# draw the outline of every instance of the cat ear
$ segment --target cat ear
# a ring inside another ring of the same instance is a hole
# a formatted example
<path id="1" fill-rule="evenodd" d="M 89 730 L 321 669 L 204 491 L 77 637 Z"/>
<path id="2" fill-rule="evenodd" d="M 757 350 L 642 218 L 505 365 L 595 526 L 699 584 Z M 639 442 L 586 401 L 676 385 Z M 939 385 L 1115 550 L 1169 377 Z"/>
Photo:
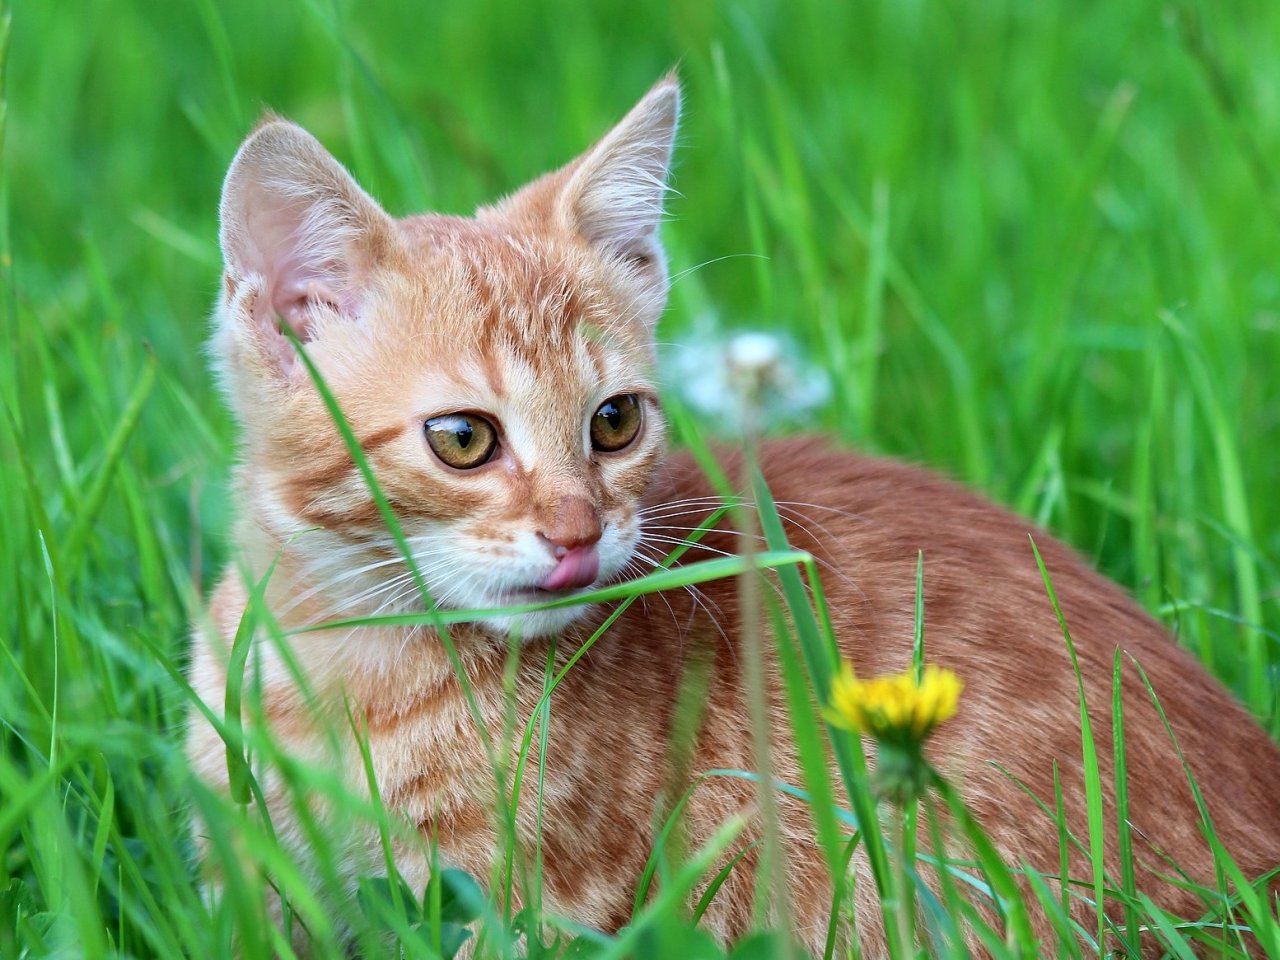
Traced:
<path id="1" fill-rule="evenodd" d="M 294 353 L 277 325 L 286 321 L 301 341 L 313 340 L 320 324 L 335 317 L 355 319 L 360 311 L 363 282 L 395 236 L 392 220 L 315 138 L 295 124 L 273 119 L 259 126 L 245 141 L 234 159 L 225 180 L 220 207 L 220 235 L 229 297 L 244 288 L 237 313 L 251 324 L 253 339 L 267 346 L 288 370 Z"/>
<path id="2" fill-rule="evenodd" d="M 665 264 L 658 237 L 680 109 L 680 87 L 673 74 L 658 82 L 600 142 L 573 164 L 559 198 L 560 213 L 567 227 L 606 254 L 618 257 L 644 270 L 655 270 L 665 276 Z"/>

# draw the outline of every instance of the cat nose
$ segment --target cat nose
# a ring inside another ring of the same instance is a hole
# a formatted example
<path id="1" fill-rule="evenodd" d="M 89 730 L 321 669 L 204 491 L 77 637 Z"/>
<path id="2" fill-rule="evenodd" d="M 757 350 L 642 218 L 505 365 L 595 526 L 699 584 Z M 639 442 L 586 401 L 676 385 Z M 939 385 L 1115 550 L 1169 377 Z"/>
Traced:
<path id="1" fill-rule="evenodd" d="M 584 497 L 567 497 L 558 504 L 550 521 L 539 532 L 539 536 L 551 546 L 556 557 L 561 558 L 576 548 L 589 547 L 600 540 L 602 531 L 599 515 L 593 503 Z"/>

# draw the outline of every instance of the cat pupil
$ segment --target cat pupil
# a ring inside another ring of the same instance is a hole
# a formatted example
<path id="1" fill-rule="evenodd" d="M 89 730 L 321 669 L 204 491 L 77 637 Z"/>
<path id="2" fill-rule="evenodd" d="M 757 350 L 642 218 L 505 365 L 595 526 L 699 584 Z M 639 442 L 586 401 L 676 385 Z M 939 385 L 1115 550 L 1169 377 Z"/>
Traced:
<path id="1" fill-rule="evenodd" d="M 459 446 L 465 449 L 469 446 L 473 438 L 474 433 L 471 427 L 465 423 L 455 430 L 455 436 Z"/>
<path id="2" fill-rule="evenodd" d="M 621 423 L 622 417 L 621 412 L 616 404 L 610 402 L 605 407 L 602 413 L 607 420 L 611 429 L 617 430 Z"/>

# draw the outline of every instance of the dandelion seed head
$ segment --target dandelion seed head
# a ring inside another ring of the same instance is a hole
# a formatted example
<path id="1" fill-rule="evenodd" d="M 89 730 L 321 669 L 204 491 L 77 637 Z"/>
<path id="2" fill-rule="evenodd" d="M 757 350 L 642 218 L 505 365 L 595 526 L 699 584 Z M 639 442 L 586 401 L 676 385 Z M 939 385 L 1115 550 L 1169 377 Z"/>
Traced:
<path id="1" fill-rule="evenodd" d="M 782 354 L 782 344 L 776 335 L 760 332 L 744 332 L 734 336 L 728 341 L 726 353 L 731 368 L 746 373 L 770 375 L 780 361 Z"/>
<path id="2" fill-rule="evenodd" d="M 820 367 L 807 359 L 796 343 L 774 332 L 752 331 L 724 334 L 706 317 L 695 325 L 694 335 L 664 359 L 669 387 L 686 405 L 726 431 L 739 432 L 746 427 L 767 428 L 806 421 L 812 412 L 826 404 L 831 394 L 828 376 Z"/>

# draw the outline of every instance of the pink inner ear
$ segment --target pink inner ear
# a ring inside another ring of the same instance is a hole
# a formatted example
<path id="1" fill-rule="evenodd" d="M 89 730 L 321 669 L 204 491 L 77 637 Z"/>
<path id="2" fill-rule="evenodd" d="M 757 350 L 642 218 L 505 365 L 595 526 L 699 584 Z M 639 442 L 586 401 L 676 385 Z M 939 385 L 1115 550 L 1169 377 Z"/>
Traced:
<path id="1" fill-rule="evenodd" d="M 314 340 L 318 318 L 329 310 L 354 320 L 358 304 L 351 291 L 352 247 L 360 238 L 346 223 L 355 216 L 347 211 L 347 205 L 320 197 L 299 198 L 274 196 L 268 191 L 250 213 L 252 265 L 267 278 L 270 323 L 287 323 L 303 343 Z"/>
<path id="2" fill-rule="evenodd" d="M 220 208 L 220 236 L 228 277 L 254 281 L 255 297 L 247 306 L 252 344 L 278 371 L 295 378 L 299 373 L 295 352 L 282 330 L 291 330 L 304 343 L 326 336 L 331 324 L 360 321 L 365 299 L 363 291 L 381 253 L 394 240 L 394 223 L 315 139 L 300 128 L 279 120 L 261 125 L 242 146 L 227 176 Z"/>
<path id="3" fill-rule="evenodd" d="M 252 308 L 255 323 L 266 336 L 263 345 L 273 357 L 281 372 L 287 377 L 305 377 L 293 346 L 283 331 L 286 325 L 303 344 L 313 342 L 317 334 L 317 322 L 323 310 L 331 310 L 353 319 L 357 314 L 358 304 L 355 297 L 341 291 L 335 284 L 315 276 L 272 284 L 268 295 L 259 298 Z"/>
<path id="4" fill-rule="evenodd" d="M 307 343 L 313 339 L 315 307 L 326 306 L 349 317 L 354 308 L 353 298 L 341 296 L 333 285 L 319 278 L 300 278 L 277 285 L 273 291 L 272 308 L 294 331 L 300 340 Z"/>

